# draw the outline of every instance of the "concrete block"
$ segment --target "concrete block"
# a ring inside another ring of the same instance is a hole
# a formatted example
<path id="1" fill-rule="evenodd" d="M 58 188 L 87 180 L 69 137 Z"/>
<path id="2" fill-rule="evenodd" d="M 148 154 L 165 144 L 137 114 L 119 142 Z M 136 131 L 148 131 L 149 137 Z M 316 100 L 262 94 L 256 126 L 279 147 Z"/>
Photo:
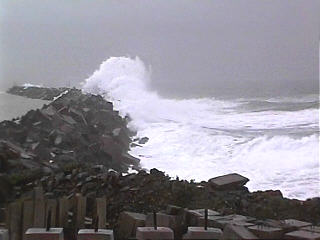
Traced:
<path id="1" fill-rule="evenodd" d="M 169 215 L 161 213 L 157 213 L 157 226 L 160 227 L 167 227 L 173 230 L 175 239 L 181 239 L 183 232 L 183 230 L 181 224 L 182 220 L 182 216 L 176 215 Z M 148 214 L 146 220 L 146 227 L 152 227 L 154 226 L 153 219 L 153 214 Z"/>
<path id="2" fill-rule="evenodd" d="M 171 228 L 176 225 L 176 217 L 173 215 L 169 215 L 161 213 L 157 213 L 157 225 L 160 227 L 171 227 Z M 152 227 L 154 226 L 153 219 L 153 214 L 148 214 L 146 218 L 146 227 Z"/>
<path id="3" fill-rule="evenodd" d="M 23 217 L 22 221 L 23 221 L 22 231 L 23 235 L 23 239 L 25 240 L 25 233 L 28 229 L 33 227 L 34 211 L 34 205 L 33 201 L 24 201 L 23 204 Z"/>
<path id="4" fill-rule="evenodd" d="M 0 208 L 0 223 L 4 223 L 6 219 L 5 218 L 5 213 L 6 215 L 5 210 L 4 208 Z"/>
<path id="5" fill-rule="evenodd" d="M 153 227 L 138 227 L 136 231 L 136 239 L 139 240 L 172 240 L 174 239 L 174 235 L 173 231 L 169 228 L 165 227 L 158 227 L 156 231 Z"/>
<path id="6" fill-rule="evenodd" d="M 281 239 L 283 236 L 283 229 L 281 228 L 276 228 L 267 226 L 263 226 L 255 225 L 247 228 L 255 235 L 260 238 L 265 239 Z"/>
<path id="7" fill-rule="evenodd" d="M 320 233 L 320 226 L 305 226 L 307 227 L 303 227 L 299 230 L 303 230 L 313 232 Z"/>
<path id="8" fill-rule="evenodd" d="M 295 227 L 285 224 L 286 223 L 282 220 L 281 220 L 268 219 L 261 222 L 262 221 L 257 221 L 257 224 L 255 225 L 260 225 L 272 227 L 277 228 L 281 228 L 283 232 L 283 234 L 297 230 L 296 227 Z"/>
<path id="9" fill-rule="evenodd" d="M 76 219 L 76 224 L 77 228 L 84 228 L 84 225 L 86 213 L 86 197 L 81 196 L 83 195 L 78 194 L 76 197 L 77 204 Z"/>
<path id="10" fill-rule="evenodd" d="M 230 224 L 228 224 L 224 227 L 223 232 L 221 239 L 222 240 L 233 239 L 237 240 L 244 239 L 258 239 L 258 237 L 257 237 L 245 227 L 243 226 L 234 225 Z"/>
<path id="11" fill-rule="evenodd" d="M 222 229 L 228 224 L 230 224 L 248 227 L 250 226 L 254 226 L 255 224 L 247 222 L 247 220 L 251 220 L 247 218 L 249 217 L 233 214 L 235 215 L 219 216 L 208 216 L 208 226 Z M 204 217 L 199 218 L 199 222 L 198 226 L 204 226 Z"/>
<path id="12" fill-rule="evenodd" d="M 173 215 L 178 215 L 180 211 L 184 208 L 178 206 L 172 205 L 168 205 L 166 209 L 166 214 Z"/>
<path id="13" fill-rule="evenodd" d="M 25 239 L 28 240 L 64 240 L 63 228 L 50 228 L 49 232 L 48 230 L 47 232 L 45 228 L 31 228 L 27 230 L 25 234 Z"/>
<path id="14" fill-rule="evenodd" d="M 21 240 L 22 232 L 22 203 L 20 202 L 14 202 L 9 205 L 9 215 L 10 213 L 9 219 L 10 223 L 9 224 L 9 231 L 10 239 L 13 240 Z"/>
<path id="15" fill-rule="evenodd" d="M 296 239 L 313 240 L 320 240 L 320 233 L 307 231 L 303 230 L 298 230 L 293 232 L 287 233 L 284 235 L 284 239 Z"/>
<path id="16" fill-rule="evenodd" d="M 102 229 L 106 228 L 106 198 L 98 198 L 96 199 L 97 207 L 97 215 L 99 219 L 98 226 L 98 228 Z"/>
<path id="17" fill-rule="evenodd" d="M 200 222 L 200 218 L 203 218 L 204 220 L 204 215 L 205 209 L 197 209 L 193 210 L 185 209 L 184 211 L 183 218 L 186 225 L 189 226 L 201 226 L 204 224 L 200 225 L 199 220 Z M 208 209 L 208 216 L 219 216 L 220 214 L 221 213 Z"/>
<path id="18" fill-rule="evenodd" d="M 67 227 L 68 223 L 68 218 L 69 202 L 67 198 L 65 197 L 63 197 L 59 199 L 59 212 L 58 223 L 60 227 Z"/>
<path id="19" fill-rule="evenodd" d="M 223 221 L 224 217 L 222 216 L 208 216 L 208 227 L 220 228 L 221 225 L 218 222 L 218 220 L 222 219 Z M 197 227 L 198 226 L 203 227 L 204 225 L 205 219 L 204 217 L 200 217 L 198 221 Z"/>
<path id="20" fill-rule="evenodd" d="M 213 178 L 208 181 L 211 187 L 215 189 L 225 190 L 230 189 L 235 189 L 240 187 L 246 184 L 249 180 L 249 179 L 240 175 L 236 173 L 231 173 L 233 174 L 228 174 L 226 175 Z"/>
<path id="21" fill-rule="evenodd" d="M 197 214 L 199 214 L 200 217 L 204 217 L 205 215 L 205 209 L 196 209 L 194 210 L 189 210 L 189 212 Z M 222 215 L 219 212 L 209 209 L 208 210 L 208 216 L 217 216 Z"/>
<path id="22" fill-rule="evenodd" d="M 102 229 L 98 229 L 97 233 L 96 231 L 95 233 L 94 229 L 80 229 L 78 233 L 77 240 L 113 240 L 114 238 L 113 230 Z"/>
<path id="23" fill-rule="evenodd" d="M 216 228 L 207 228 L 207 230 L 206 230 L 202 227 L 188 227 L 188 231 L 183 237 L 183 239 L 220 239 L 222 235 L 222 231 L 220 229 Z"/>
<path id="24" fill-rule="evenodd" d="M 294 227 L 298 229 L 299 228 L 310 226 L 312 225 L 311 223 L 297 220 L 293 219 L 286 219 L 288 220 L 284 220 L 284 222 L 286 225 Z"/>
<path id="25" fill-rule="evenodd" d="M 122 212 L 120 215 L 118 223 L 119 227 L 119 229 L 118 234 L 120 239 L 126 239 L 131 238 L 136 236 L 136 231 L 137 227 L 144 227 L 145 225 L 146 219 L 146 215 L 138 213 L 130 212 Z"/>
<path id="26" fill-rule="evenodd" d="M 9 240 L 9 233 L 7 229 L 0 229 L 0 240 Z"/>
<path id="27" fill-rule="evenodd" d="M 56 219 L 57 217 L 56 212 L 57 214 L 57 200 L 53 199 L 48 199 L 46 203 L 46 215 L 45 219 L 46 219 L 49 213 L 50 210 L 51 212 L 51 225 L 52 227 L 56 227 L 57 225 Z"/>

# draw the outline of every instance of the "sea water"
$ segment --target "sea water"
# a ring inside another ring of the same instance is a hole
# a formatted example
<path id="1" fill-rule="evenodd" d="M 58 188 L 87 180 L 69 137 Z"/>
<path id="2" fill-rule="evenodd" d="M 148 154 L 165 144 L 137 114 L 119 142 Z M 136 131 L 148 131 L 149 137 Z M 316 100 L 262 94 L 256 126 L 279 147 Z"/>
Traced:
<path id="1" fill-rule="evenodd" d="M 130 153 L 141 159 L 141 166 L 147 169 L 156 168 L 164 171 L 171 177 L 179 176 L 180 179 L 194 180 L 198 181 L 207 180 L 213 177 L 234 172 L 244 175 L 250 179 L 246 186 L 251 190 L 280 189 L 285 197 L 301 199 L 320 196 L 319 161 L 319 100 L 317 95 L 309 95 L 290 97 L 262 98 L 242 98 L 223 100 L 214 98 L 184 99 L 165 99 L 149 89 L 149 84 L 151 75 L 140 58 L 112 57 L 102 63 L 92 76 L 85 80 L 82 87 L 83 91 L 102 95 L 108 100 L 114 102 L 115 109 L 119 110 L 122 116 L 129 115 L 132 120 L 129 124 L 130 128 L 137 131 L 138 137 L 148 137 L 149 141 L 141 147 L 132 148 Z"/>
<path id="2" fill-rule="evenodd" d="M 7 120 L 11 120 L 11 119 L 19 117 L 27 113 L 29 110 L 34 109 L 41 108 L 44 104 L 48 104 L 50 102 L 49 101 L 34 99 L 30 99 L 23 97 L 9 94 L 5 92 L 0 92 L 0 121 Z"/>

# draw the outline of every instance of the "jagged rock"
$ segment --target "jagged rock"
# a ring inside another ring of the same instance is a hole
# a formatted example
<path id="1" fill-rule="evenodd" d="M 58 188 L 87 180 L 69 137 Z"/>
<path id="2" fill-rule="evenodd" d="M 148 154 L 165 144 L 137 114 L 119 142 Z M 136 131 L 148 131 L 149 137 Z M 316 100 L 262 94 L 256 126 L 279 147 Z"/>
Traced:
<path id="1" fill-rule="evenodd" d="M 130 138 L 123 128 L 117 128 L 112 131 L 113 136 L 116 140 L 118 142 L 123 145 L 125 149 L 128 149 L 129 143 L 131 142 Z"/>
<path id="2" fill-rule="evenodd" d="M 121 155 L 122 159 L 122 161 L 126 163 L 131 165 L 138 166 L 140 162 L 140 159 L 134 157 L 126 153 L 122 153 Z"/>
<path id="3" fill-rule="evenodd" d="M 148 142 L 149 140 L 149 138 L 147 137 L 143 137 L 139 139 L 138 143 L 140 144 L 144 144 Z"/>

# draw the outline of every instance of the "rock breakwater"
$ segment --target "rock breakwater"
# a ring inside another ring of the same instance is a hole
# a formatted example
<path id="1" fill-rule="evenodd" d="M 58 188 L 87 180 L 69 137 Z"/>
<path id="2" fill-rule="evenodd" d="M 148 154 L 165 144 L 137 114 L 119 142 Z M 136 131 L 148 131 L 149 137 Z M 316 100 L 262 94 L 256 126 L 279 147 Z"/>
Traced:
<path id="1" fill-rule="evenodd" d="M 0 123 L 0 194 L 1 204 L 12 201 L 18 198 L 28 198 L 34 187 L 40 186 L 44 189 L 45 195 L 48 199 L 66 196 L 71 197 L 78 193 L 90 199 L 104 196 L 107 200 L 107 219 L 110 227 L 116 229 L 120 213 L 124 211 L 140 212 L 146 214 L 154 210 L 160 211 L 166 209 L 170 204 L 189 209 L 209 208 L 216 210 L 223 215 L 240 214 L 261 219 L 288 219 L 292 218 L 310 222 L 316 225 L 320 218 L 320 198 L 315 198 L 304 201 L 284 198 L 280 191 L 267 191 L 249 192 L 244 185 L 249 179 L 243 177 L 237 174 L 212 179 L 207 182 L 196 183 L 178 179 L 172 179 L 157 169 L 151 169 L 149 173 L 139 167 L 139 160 L 128 154 L 133 133 L 127 127 L 127 119 L 121 118 L 111 103 L 106 101 L 100 96 L 84 94 L 79 90 L 73 89 L 65 89 L 52 95 L 55 100 L 41 109 L 29 111 L 26 115 L 12 121 L 5 121 Z M 129 167 L 136 169 L 136 173 L 127 174 Z M 143 144 L 147 139 L 136 139 L 136 143 Z M 43 89 L 44 95 L 51 90 Z M 23 88 L 17 91 L 22 96 Z M 92 211 L 88 203 L 88 212 Z"/>

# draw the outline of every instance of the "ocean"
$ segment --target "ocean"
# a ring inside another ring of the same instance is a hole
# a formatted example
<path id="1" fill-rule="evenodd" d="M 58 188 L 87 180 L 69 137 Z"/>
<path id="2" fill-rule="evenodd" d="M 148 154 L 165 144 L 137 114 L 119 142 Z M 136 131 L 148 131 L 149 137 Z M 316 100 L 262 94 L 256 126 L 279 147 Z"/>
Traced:
<path id="1" fill-rule="evenodd" d="M 29 110 L 34 109 L 40 108 L 45 104 L 49 103 L 49 101 L 34 99 L 29 99 L 24 97 L 12 95 L 5 92 L 0 92 L 0 121 L 9 120 L 19 117 L 27 113 Z"/>
<path id="2" fill-rule="evenodd" d="M 149 141 L 141 147 L 133 147 L 130 152 L 133 156 L 140 158 L 142 167 L 146 169 L 157 168 L 172 177 L 177 176 L 181 179 L 200 181 L 221 175 L 235 172 L 244 175 L 250 179 L 246 186 L 252 191 L 274 189 L 280 189 L 285 197 L 303 200 L 312 197 L 320 197 L 319 142 L 319 95 L 304 95 L 289 97 L 230 98 L 226 99 L 217 98 L 171 99 L 161 97 L 149 87 L 151 76 L 150 72 L 139 58 L 113 57 L 103 62 L 97 70 L 87 79 L 82 84 L 83 91 L 103 95 L 108 101 L 113 101 L 115 109 L 119 111 L 122 116 L 130 116 L 131 120 L 129 127 L 137 132 L 138 137 L 148 137 Z M 0 92 L 0 121 L 7 120 L 23 115 L 29 110 L 40 108 L 49 101 L 29 99 Z"/>
<path id="3" fill-rule="evenodd" d="M 87 79 L 82 84 L 83 91 L 102 95 L 108 100 L 113 102 L 115 107 L 123 117 L 128 115 L 132 120 L 128 126 L 137 131 L 138 137 L 148 137 L 149 141 L 141 147 L 132 148 L 130 153 L 141 159 L 141 166 L 146 169 L 157 168 L 172 177 L 183 179 L 200 181 L 221 175 L 235 172 L 244 175 L 250 179 L 246 186 L 252 191 L 274 189 L 280 189 L 285 197 L 303 200 L 312 197 L 320 197 L 319 146 L 319 95 L 305 95 L 289 97 L 227 98 L 229 99 L 209 98 L 185 99 L 168 99 L 160 96 L 149 88 L 151 75 L 140 58 L 112 57 L 103 62 L 97 70 Z"/>

